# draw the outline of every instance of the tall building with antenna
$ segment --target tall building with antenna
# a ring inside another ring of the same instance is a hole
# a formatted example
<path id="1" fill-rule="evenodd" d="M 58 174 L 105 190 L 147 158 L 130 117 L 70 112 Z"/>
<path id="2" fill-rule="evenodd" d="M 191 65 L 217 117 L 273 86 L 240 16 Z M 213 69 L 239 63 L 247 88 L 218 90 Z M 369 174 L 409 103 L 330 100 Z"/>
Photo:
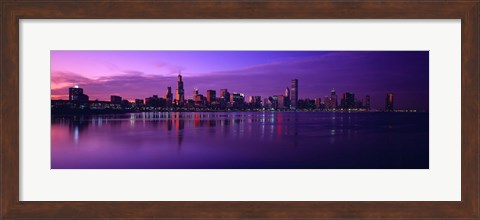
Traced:
<path id="1" fill-rule="evenodd" d="M 184 94 L 184 85 L 182 79 L 182 78 L 180 71 L 178 77 L 177 81 L 176 98 L 176 100 L 178 105 L 183 105 L 184 101 L 185 101 Z"/>

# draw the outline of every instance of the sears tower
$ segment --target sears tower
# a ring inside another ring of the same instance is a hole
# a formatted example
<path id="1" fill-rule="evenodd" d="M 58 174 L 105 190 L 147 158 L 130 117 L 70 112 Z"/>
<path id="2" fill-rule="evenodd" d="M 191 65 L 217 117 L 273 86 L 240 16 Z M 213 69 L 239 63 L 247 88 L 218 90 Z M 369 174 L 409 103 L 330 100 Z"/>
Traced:
<path id="1" fill-rule="evenodd" d="M 184 88 L 181 74 L 179 72 L 178 79 L 176 93 L 176 99 L 179 105 L 182 105 L 184 102 Z"/>

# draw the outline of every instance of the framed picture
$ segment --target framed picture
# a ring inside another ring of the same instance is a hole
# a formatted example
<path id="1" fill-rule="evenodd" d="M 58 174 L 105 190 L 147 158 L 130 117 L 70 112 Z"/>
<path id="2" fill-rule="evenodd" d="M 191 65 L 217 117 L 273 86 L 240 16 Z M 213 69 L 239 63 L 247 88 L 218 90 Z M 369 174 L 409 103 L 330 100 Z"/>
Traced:
<path id="1" fill-rule="evenodd" d="M 480 217 L 479 188 L 479 27 L 480 3 L 476 1 L 442 2 L 429 1 L 411 2 L 276 2 L 204 2 L 6 1 L 1 3 L 2 56 L 1 61 L 1 165 L 2 217 L 6 219 L 25 218 L 274 218 L 433 218 L 476 219 Z"/>
<path id="2" fill-rule="evenodd" d="M 429 169 L 429 163 L 429 88 L 428 84 L 429 52 L 425 51 L 87 51 L 73 51 L 51 50 L 51 169 Z M 157 92 L 163 86 L 164 96 L 148 94 Z M 103 64 L 115 66 L 101 71 Z M 337 95 L 338 87 L 345 87 L 343 93 Z M 322 87 L 326 96 L 319 96 Z"/>

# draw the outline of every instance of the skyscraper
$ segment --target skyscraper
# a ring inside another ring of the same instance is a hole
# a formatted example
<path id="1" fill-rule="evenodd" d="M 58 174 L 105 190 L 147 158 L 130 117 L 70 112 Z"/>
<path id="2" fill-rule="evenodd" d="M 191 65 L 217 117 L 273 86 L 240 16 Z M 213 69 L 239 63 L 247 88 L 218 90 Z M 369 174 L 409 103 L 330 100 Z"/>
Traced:
<path id="1" fill-rule="evenodd" d="M 230 101 L 230 94 L 227 89 L 220 89 L 220 93 L 219 95 L 222 100 L 226 103 L 229 103 Z"/>
<path id="2" fill-rule="evenodd" d="M 167 107 L 171 107 L 173 100 L 173 95 L 171 89 L 171 87 L 167 87 L 167 91 L 165 95 L 166 105 Z"/>
<path id="3" fill-rule="evenodd" d="M 285 104 L 284 102 L 284 104 L 286 108 L 290 108 L 290 88 L 289 90 L 288 85 L 285 90 L 284 99 Z"/>
<path id="4" fill-rule="evenodd" d="M 325 96 L 323 100 L 323 104 L 325 105 L 325 108 L 330 109 L 334 109 L 336 108 L 335 103 L 332 99 L 331 96 Z"/>
<path id="5" fill-rule="evenodd" d="M 394 111 L 393 98 L 393 93 L 387 93 L 385 105 L 385 111 Z"/>
<path id="6" fill-rule="evenodd" d="M 142 99 L 135 99 L 135 105 L 136 107 L 140 107 L 144 105 L 144 100 Z"/>
<path id="7" fill-rule="evenodd" d="M 118 104 L 120 104 L 122 101 L 122 97 L 114 95 L 111 95 L 111 103 Z"/>
<path id="8" fill-rule="evenodd" d="M 358 99 L 356 101 L 355 99 L 355 104 L 354 108 L 359 109 L 360 109 L 364 108 L 363 101 L 364 100 Z"/>
<path id="9" fill-rule="evenodd" d="M 161 99 L 157 96 L 159 95 L 154 95 L 151 97 L 149 97 L 145 99 L 145 105 L 149 107 L 164 107 L 161 105 L 166 103 L 164 103 L 165 99 Z"/>
<path id="10" fill-rule="evenodd" d="M 192 98 L 193 96 L 193 100 L 195 100 L 196 96 L 199 95 L 198 89 L 195 88 L 193 94 Z"/>
<path id="11" fill-rule="evenodd" d="M 263 103 L 262 103 L 264 108 L 270 108 L 271 107 L 270 104 L 269 98 L 264 98 Z"/>
<path id="12" fill-rule="evenodd" d="M 83 94 L 83 89 L 78 87 L 76 84 L 74 87 L 69 88 L 69 100 L 72 101 L 78 100 L 78 96 L 81 94 Z"/>
<path id="13" fill-rule="evenodd" d="M 366 95 L 365 104 L 365 108 L 366 110 L 370 110 L 370 96 L 368 95 Z"/>
<path id="14" fill-rule="evenodd" d="M 331 94 L 330 99 L 333 103 L 333 108 L 336 108 L 338 105 L 337 97 L 335 89 L 334 88 L 331 90 Z"/>
<path id="15" fill-rule="evenodd" d="M 261 96 L 254 96 L 254 106 L 252 107 L 257 108 L 261 108 L 261 101 L 262 103 L 261 98 Z"/>
<path id="16" fill-rule="evenodd" d="M 241 107 L 243 107 L 244 102 L 245 98 L 244 94 L 235 92 L 233 92 L 230 96 L 230 102 L 232 106 L 232 107 L 236 108 Z"/>
<path id="17" fill-rule="evenodd" d="M 216 101 L 216 91 L 214 90 L 207 90 L 207 101 L 208 105 L 210 105 L 214 102 Z"/>
<path id="18" fill-rule="evenodd" d="M 273 95 L 271 100 L 272 106 L 272 108 L 277 109 L 278 109 L 279 105 L 278 107 L 278 95 L 274 95 L 274 97 Z"/>
<path id="19" fill-rule="evenodd" d="M 205 101 L 203 95 L 199 94 L 197 89 L 195 89 L 194 92 L 194 103 L 195 107 L 205 107 Z"/>
<path id="20" fill-rule="evenodd" d="M 322 98 L 315 98 L 315 105 L 317 109 L 320 109 L 322 104 L 321 99 Z"/>
<path id="21" fill-rule="evenodd" d="M 290 100 L 290 108 L 294 110 L 297 108 L 298 100 L 298 79 L 293 79 L 291 82 Z"/>
<path id="22" fill-rule="evenodd" d="M 252 109 L 253 108 L 260 108 L 261 106 L 261 97 L 259 96 L 249 96 L 249 97 L 248 101 Z"/>
<path id="23" fill-rule="evenodd" d="M 341 106 L 342 104 L 342 108 L 347 109 L 351 109 L 355 108 L 355 101 L 354 94 L 349 92 L 345 92 L 347 93 L 344 93 L 341 102 L 342 100 Z"/>
<path id="24" fill-rule="evenodd" d="M 290 89 L 287 87 L 286 87 L 284 96 L 287 98 L 290 98 Z"/>
<path id="25" fill-rule="evenodd" d="M 76 84 L 74 87 L 69 88 L 69 100 L 72 101 L 79 101 L 84 102 L 88 101 L 89 97 L 83 93 L 83 89 L 78 87 Z"/>
<path id="26" fill-rule="evenodd" d="M 227 89 L 220 89 L 219 94 L 220 102 L 220 106 L 224 108 L 229 107 L 230 99 L 230 94 Z"/>
<path id="27" fill-rule="evenodd" d="M 280 109 L 284 109 L 286 107 L 285 104 L 286 103 L 285 99 L 286 99 L 284 95 L 278 95 L 277 97 L 277 101 L 278 105 L 277 108 Z"/>
<path id="28" fill-rule="evenodd" d="M 184 101 L 184 87 L 181 74 L 179 73 L 178 77 L 176 93 L 176 100 L 179 105 L 183 105 Z"/>
<path id="29" fill-rule="evenodd" d="M 165 100 L 166 98 L 168 104 L 168 102 L 172 103 L 173 99 L 173 95 L 171 91 L 171 87 L 167 87 L 167 92 L 165 96 Z"/>

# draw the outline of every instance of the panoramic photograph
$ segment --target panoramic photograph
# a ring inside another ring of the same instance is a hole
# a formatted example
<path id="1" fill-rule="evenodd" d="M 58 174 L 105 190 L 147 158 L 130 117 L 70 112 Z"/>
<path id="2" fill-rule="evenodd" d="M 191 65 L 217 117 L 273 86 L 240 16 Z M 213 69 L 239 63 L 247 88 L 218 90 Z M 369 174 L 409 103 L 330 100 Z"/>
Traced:
<path id="1" fill-rule="evenodd" d="M 124 51 L 52 50 L 50 54 L 51 64 L 51 169 L 429 169 L 429 51 Z"/>

